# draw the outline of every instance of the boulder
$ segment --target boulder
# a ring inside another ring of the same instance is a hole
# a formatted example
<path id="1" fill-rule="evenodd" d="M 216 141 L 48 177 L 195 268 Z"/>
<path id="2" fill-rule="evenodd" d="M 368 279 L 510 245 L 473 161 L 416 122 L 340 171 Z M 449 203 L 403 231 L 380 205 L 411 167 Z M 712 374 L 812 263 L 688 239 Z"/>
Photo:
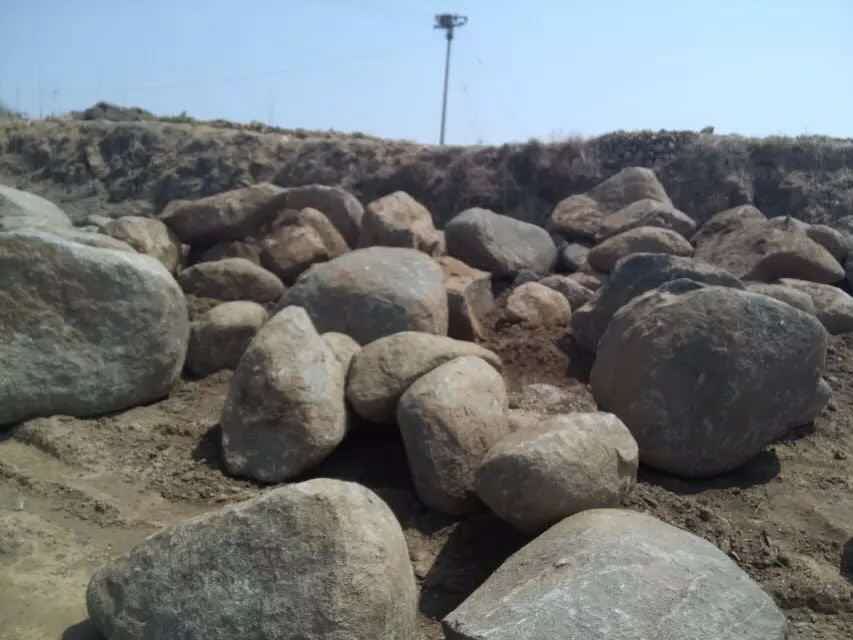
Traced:
<path id="1" fill-rule="evenodd" d="M 605 212 L 610 213 L 616 212 L 637 201 L 648 199 L 667 204 L 672 204 L 664 188 L 657 178 L 653 170 L 642 167 L 626 167 L 588 191 L 586 195 L 596 202 Z"/>
<path id="2" fill-rule="evenodd" d="M 268 483 L 285 481 L 301 474 L 325 459 L 343 440 L 346 430 L 345 385 L 346 373 L 342 364 L 315 329 L 305 311 L 297 307 L 288 307 L 278 313 L 261 328 L 242 357 L 232 379 L 221 418 L 223 458 L 228 473 Z"/>
<path id="3" fill-rule="evenodd" d="M 815 309 L 814 313 L 829 333 L 835 335 L 853 331 L 853 297 L 844 291 L 834 286 L 794 279 L 781 279 L 780 284 L 810 297 Z"/>
<path id="4" fill-rule="evenodd" d="M 416 634 L 416 586 L 403 533 L 394 515 L 379 497 L 359 484 L 329 479 L 316 479 L 271 490 L 252 499 L 179 523 L 150 537 L 128 553 L 113 560 L 95 573 L 88 586 L 87 607 L 93 624 L 104 637 L 125 640 L 171 639 L 194 640 L 233 640 L 237 638 L 299 638 L 303 640 L 411 640 Z"/>
<path id="5" fill-rule="evenodd" d="M 844 278 L 844 270 L 835 258 L 823 247 L 809 238 L 798 221 L 791 219 L 762 220 L 752 207 L 740 207 L 716 215 L 709 220 L 694 237 L 695 257 L 716 265 L 743 279 L 768 282 L 787 277 L 829 284 L 835 283 Z M 749 217 L 735 213 L 740 210 L 747 213 Z"/>
<path id="6" fill-rule="evenodd" d="M 345 378 L 348 374 L 354 357 L 361 351 L 362 347 L 350 337 L 344 334 L 333 332 L 328 332 L 321 335 L 323 339 L 331 350 L 342 366 L 345 373 Z"/>
<path id="7" fill-rule="evenodd" d="M 501 369 L 501 360 L 496 354 L 473 343 L 430 334 L 414 332 L 403 332 L 381 338 L 365 346 L 353 360 L 347 386 L 347 397 L 354 411 L 365 419 L 378 424 L 395 424 L 397 405 L 402 394 L 419 378 L 436 368 L 454 359 L 465 356 L 479 357 L 497 369 Z"/>
<path id="8" fill-rule="evenodd" d="M 294 280 L 313 264 L 327 261 L 331 256 L 320 235 L 312 227 L 303 225 L 285 225 L 279 227 L 261 240 L 261 265 L 290 285 Z"/>
<path id="9" fill-rule="evenodd" d="M 321 333 L 333 331 L 348 334 L 360 344 L 366 344 L 384 336 L 405 331 L 418 331 L 442 335 L 446 335 L 448 322 L 447 299 L 441 269 L 436 262 L 422 253 L 409 249 L 381 247 L 375 247 L 354 251 L 324 263 L 317 264 L 301 275 L 282 303 L 304 307 Z"/>
<path id="10" fill-rule="evenodd" d="M 477 495 L 497 515 L 521 531 L 531 534 L 537 533 L 571 515 L 589 509 L 618 506 L 636 483 L 638 463 L 638 448 L 633 436 L 620 419 L 610 413 L 573 413 L 551 417 L 530 428 L 506 435 L 484 457 L 477 475 L 476 485 Z"/>
<path id="11" fill-rule="evenodd" d="M 533 327 L 552 327 L 565 326 L 571 319 L 571 305 L 564 295 L 553 289 L 536 282 L 529 282 L 514 289 L 507 298 L 506 305 L 506 316 L 509 321 L 520 323 Z"/>
<path id="12" fill-rule="evenodd" d="M 589 265 L 600 271 L 609 272 L 620 259 L 636 253 L 657 253 L 688 257 L 693 254 L 693 247 L 687 240 L 674 231 L 655 227 L 642 226 L 634 228 L 610 237 L 590 250 L 588 258 Z"/>
<path id="13" fill-rule="evenodd" d="M 421 500 L 430 508 L 449 514 L 462 514 L 476 509 L 478 505 L 474 490 L 476 473 L 483 456 L 502 437 L 508 433 L 506 390 L 502 376 L 484 360 L 476 357 L 461 357 L 435 368 L 412 384 L 399 400 L 397 417 L 416 491 Z"/>
<path id="14" fill-rule="evenodd" d="M 261 261 L 260 257 L 261 249 L 252 243 L 240 240 L 228 241 L 214 245 L 201 253 L 194 262 L 212 262 L 228 258 L 243 258 L 259 266 L 261 265 Z"/>
<path id="15" fill-rule="evenodd" d="M 567 276 L 569 279 L 573 280 L 582 286 L 594 292 L 598 290 L 609 281 L 609 274 L 605 274 L 591 271 L 585 271 L 581 272 L 573 273 Z"/>
<path id="16" fill-rule="evenodd" d="M 116 411 L 157 400 L 168 394 L 183 367 L 189 332 L 186 301 L 175 280 L 157 260 L 131 252 L 118 251 L 87 246 L 43 230 L 20 230 L 0 234 L 0 359 L 5 365 L 0 381 L 0 425 L 12 424 L 37 416 L 63 415 L 88 416 Z"/>
<path id="17" fill-rule="evenodd" d="M 261 183 L 252 186 L 229 191 L 192 201 L 181 200 L 170 202 L 159 217 L 177 236 L 181 241 L 196 247 L 204 247 L 228 240 L 240 240 L 251 234 L 259 225 L 270 218 L 278 211 L 285 208 L 286 190 L 268 183 Z"/>
<path id="18" fill-rule="evenodd" d="M 192 323 L 186 363 L 188 370 L 196 376 L 205 376 L 223 369 L 235 369 L 247 347 L 258 331 L 268 319 L 267 311 L 258 303 L 247 301 L 234 301 L 220 304 L 211 309 Z"/>
<path id="19" fill-rule="evenodd" d="M 179 282 L 186 293 L 196 296 L 226 301 L 237 300 L 247 300 L 262 303 L 275 301 L 283 295 L 285 288 L 280 279 L 273 273 L 245 259 L 239 258 L 229 258 L 221 260 L 200 263 L 182 271 L 179 277 Z"/>
<path id="20" fill-rule="evenodd" d="M 306 208 L 312 208 L 321 211 L 337 229 L 350 247 L 356 247 L 360 237 L 364 208 L 355 196 L 341 188 L 315 184 L 286 188 L 286 203 L 288 208 L 299 210 Z"/>
<path id="21" fill-rule="evenodd" d="M 593 509 L 565 518 L 512 556 L 455 610 L 442 621 L 447 640 L 553 640 L 558 638 L 592 640 L 645 640 L 653 638 L 735 640 L 785 640 L 786 618 L 769 596 L 725 554 L 706 540 L 645 514 L 621 509 Z"/>
<path id="22" fill-rule="evenodd" d="M 610 237 L 638 227 L 653 227 L 671 230 L 686 238 L 692 237 L 697 225 L 694 220 L 670 204 L 656 200 L 647 198 L 634 202 L 602 219 L 595 239 L 600 242 Z"/>
<path id="23" fill-rule="evenodd" d="M 382 246 L 401 247 L 415 249 L 434 256 L 440 255 L 442 242 L 436 229 L 430 211 L 404 191 L 396 191 L 368 204 L 363 217 L 359 247 Z"/>
<path id="24" fill-rule="evenodd" d="M 828 400 L 821 386 L 828 336 L 816 318 L 770 297 L 732 288 L 707 286 L 688 280 L 678 280 L 647 293 L 618 310 L 600 341 L 591 376 L 592 389 L 599 407 L 622 418 L 639 444 L 642 463 L 683 477 L 709 477 L 735 469 L 792 428 L 810 421 Z"/>
<path id="25" fill-rule="evenodd" d="M 590 248 L 585 245 L 577 243 L 567 243 L 559 250 L 556 267 L 559 272 L 566 273 L 573 273 L 582 270 L 587 263 L 587 258 Z"/>
<path id="26" fill-rule="evenodd" d="M 104 232 L 112 237 L 127 243 L 138 252 L 152 257 L 160 261 L 171 274 L 176 273 L 180 265 L 182 254 L 180 242 L 167 226 L 157 219 L 134 216 L 126 216 L 107 223 L 103 228 Z"/>
<path id="27" fill-rule="evenodd" d="M 825 248 L 839 263 L 844 264 L 849 253 L 850 245 L 844 234 L 837 230 L 827 225 L 809 225 L 806 231 L 806 235 L 811 239 Z"/>
<path id="28" fill-rule="evenodd" d="M 85 226 L 95 227 L 99 233 L 103 233 L 106 226 L 110 224 L 115 219 L 102 215 L 92 214 L 85 217 Z"/>
<path id="29" fill-rule="evenodd" d="M 556 205 L 549 218 L 547 225 L 549 231 L 571 240 L 594 241 L 600 232 L 602 218 L 606 215 L 597 202 L 588 196 L 584 195 L 573 195 L 562 200 Z"/>
<path id="30" fill-rule="evenodd" d="M 0 232 L 18 229 L 57 228 L 71 229 L 72 225 L 70 218 L 55 204 L 34 194 L 5 186 L 0 184 Z"/>
<path id="31" fill-rule="evenodd" d="M 554 274 L 539 280 L 539 284 L 552 289 L 562 294 L 569 303 L 572 310 L 576 310 L 584 305 L 594 296 L 594 292 L 580 284 L 577 280 L 561 275 Z"/>
<path id="32" fill-rule="evenodd" d="M 811 297 L 807 294 L 785 285 L 777 283 L 746 283 L 746 289 L 751 292 L 766 295 L 777 300 L 784 302 L 800 310 L 812 315 L 816 315 L 816 309 Z"/>
<path id="33" fill-rule="evenodd" d="M 474 208 L 461 212 L 446 225 L 445 232 L 448 254 L 476 268 L 485 270 L 499 276 L 511 276 L 521 270 L 526 269 L 539 273 L 548 273 L 556 260 L 556 246 L 547 232 L 538 226 L 495 213 L 486 209 Z"/>
<path id="34" fill-rule="evenodd" d="M 456 339 L 472 341 L 485 336 L 484 321 L 495 309 L 495 300 L 492 290 L 491 275 L 487 272 L 472 268 L 461 261 L 449 256 L 441 256 L 436 260 L 442 269 L 447 296 L 448 308 L 448 335 Z"/>
<path id="35" fill-rule="evenodd" d="M 591 301 L 573 313 L 572 328 L 575 341 L 589 351 L 595 351 L 598 341 L 604 333 L 611 319 L 619 309 L 636 297 L 669 281 L 684 278 L 711 285 L 744 289 L 742 282 L 722 269 L 695 259 L 661 254 L 634 254 L 617 263 L 607 284 L 596 293 Z"/>
<path id="36" fill-rule="evenodd" d="M 138 253 L 135 249 L 125 242 L 121 240 L 117 239 L 103 233 L 88 231 L 83 228 L 45 227 L 40 229 L 52 235 L 75 243 L 84 245 L 95 248 L 106 249 L 124 252 L 134 254 Z"/>

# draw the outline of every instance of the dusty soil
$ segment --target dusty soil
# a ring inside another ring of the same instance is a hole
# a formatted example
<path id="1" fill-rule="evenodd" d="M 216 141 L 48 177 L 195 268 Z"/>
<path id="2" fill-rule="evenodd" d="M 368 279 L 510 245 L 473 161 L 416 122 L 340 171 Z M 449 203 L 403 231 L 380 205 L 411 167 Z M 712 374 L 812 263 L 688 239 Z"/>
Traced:
<path id="1" fill-rule="evenodd" d="M 85 588 L 91 572 L 109 558 L 128 549 L 162 526 L 258 493 L 260 486 L 226 477 L 220 470 L 217 421 L 231 373 L 223 372 L 199 381 L 182 380 L 168 400 L 93 420 L 58 417 L 34 420 L 0 435 L 0 640 L 94 640 L 98 636 L 86 619 Z M 687 482 L 642 469 L 639 484 L 626 504 L 692 531 L 717 544 L 769 591 L 790 617 L 792 640 L 841 640 L 853 637 L 853 336 L 832 339 L 828 374 L 835 398 L 815 424 L 774 445 L 736 473 L 707 482 Z M 526 539 L 484 511 L 459 521 L 429 511 L 416 500 L 408 475 L 403 447 L 398 437 L 375 438 L 356 430 L 332 457 L 311 475 L 352 479 L 375 489 L 392 507 L 404 527 L 421 592 L 420 607 L 423 640 L 442 638 L 437 620 L 455 607 Z M 569 336 L 532 334 L 519 327 L 505 327 L 484 342 L 503 356 L 514 406 L 526 406 L 525 384 L 546 383 L 559 386 L 574 407 L 591 407 L 591 395 L 585 383 L 589 361 L 574 351 Z"/>

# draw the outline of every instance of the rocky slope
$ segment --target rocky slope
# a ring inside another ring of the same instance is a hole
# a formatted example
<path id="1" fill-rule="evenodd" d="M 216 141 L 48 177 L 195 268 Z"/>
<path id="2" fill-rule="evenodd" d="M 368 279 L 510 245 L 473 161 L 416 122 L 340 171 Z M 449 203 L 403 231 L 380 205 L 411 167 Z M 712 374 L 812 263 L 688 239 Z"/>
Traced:
<path id="1" fill-rule="evenodd" d="M 653 167 L 676 206 L 701 224 L 716 211 L 751 202 L 771 217 L 789 214 L 809 222 L 828 222 L 853 213 L 853 141 L 815 137 L 755 139 L 690 132 L 615 133 L 588 140 L 475 147 L 440 147 L 354 135 L 272 129 L 261 125 L 243 126 L 218 121 L 209 123 L 144 120 L 121 122 L 106 120 L 57 119 L 42 121 L 8 121 L 0 123 L 0 181 L 49 197 L 79 220 L 90 214 L 123 215 L 155 215 L 172 199 L 201 197 L 266 180 L 286 187 L 314 183 L 344 186 L 365 202 L 402 189 L 431 209 L 439 226 L 468 206 L 482 206 L 541 224 L 559 200 L 570 194 L 583 192 L 626 166 Z"/>

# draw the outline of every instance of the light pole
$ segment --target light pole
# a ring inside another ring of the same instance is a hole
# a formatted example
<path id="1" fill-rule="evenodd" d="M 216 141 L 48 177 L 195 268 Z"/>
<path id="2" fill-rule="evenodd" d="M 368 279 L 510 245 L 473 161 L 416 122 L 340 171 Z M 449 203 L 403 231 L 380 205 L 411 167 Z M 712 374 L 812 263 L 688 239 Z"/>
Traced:
<path id="1" fill-rule="evenodd" d="M 450 64 L 451 46 L 455 28 L 464 26 L 468 21 L 468 17 L 454 14 L 441 14 L 435 16 L 435 23 L 434 28 L 445 30 L 447 43 L 446 48 L 446 53 L 443 94 L 441 122 L 440 137 L 439 144 L 443 146 L 445 138 L 445 132 L 449 74 Z"/>

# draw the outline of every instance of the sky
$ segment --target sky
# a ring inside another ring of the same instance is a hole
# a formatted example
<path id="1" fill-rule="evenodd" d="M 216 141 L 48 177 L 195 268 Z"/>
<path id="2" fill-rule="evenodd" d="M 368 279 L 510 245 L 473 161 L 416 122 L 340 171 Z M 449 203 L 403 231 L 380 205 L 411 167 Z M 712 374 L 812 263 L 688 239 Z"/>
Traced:
<path id="1" fill-rule="evenodd" d="M 493 144 L 537 138 L 547 142 L 575 135 L 590 136 L 621 129 L 698 129 L 713 125 L 717 132 L 749 135 L 814 134 L 853 137 L 853 0 L 611 0 L 441 0 L 0 0 L 0 101 L 34 117 L 82 109 L 101 100 L 142 107 L 161 115 L 186 113 L 204 119 L 256 120 L 288 128 L 333 129 L 432 143 L 438 140 L 445 48 L 443 32 L 433 29 L 434 14 L 448 12 L 469 16 L 453 42 L 446 141 L 456 144 Z"/>

